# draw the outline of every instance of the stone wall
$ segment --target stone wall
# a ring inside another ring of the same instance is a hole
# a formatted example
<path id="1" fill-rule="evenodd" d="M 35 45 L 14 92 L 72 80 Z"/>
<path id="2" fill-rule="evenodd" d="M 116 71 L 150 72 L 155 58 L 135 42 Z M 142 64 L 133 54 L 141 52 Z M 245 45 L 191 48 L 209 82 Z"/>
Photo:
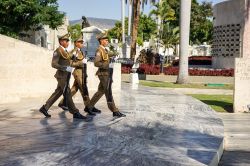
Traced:
<path id="1" fill-rule="evenodd" d="M 0 60 L 1 64 L 0 69 L 0 104 L 4 103 L 13 102 L 18 102 L 21 98 L 38 97 L 45 97 L 49 96 L 53 92 L 56 87 L 56 81 L 54 77 L 56 70 L 51 67 L 51 59 L 54 52 L 25 42 L 24 42 L 8 37 L 0 35 Z M 96 90 L 98 86 L 99 81 L 95 74 L 97 69 L 92 63 L 88 63 L 88 84 L 89 90 Z M 115 64 L 114 75 L 114 79 L 113 90 L 120 90 L 121 84 L 121 68 L 120 64 Z M 73 81 L 73 76 L 71 80 L 71 86 Z"/>
<path id="2" fill-rule="evenodd" d="M 212 68 L 217 69 L 232 69 L 230 68 L 234 69 L 235 59 L 235 57 L 230 57 L 216 56 L 217 57 L 213 56 L 212 59 Z"/>

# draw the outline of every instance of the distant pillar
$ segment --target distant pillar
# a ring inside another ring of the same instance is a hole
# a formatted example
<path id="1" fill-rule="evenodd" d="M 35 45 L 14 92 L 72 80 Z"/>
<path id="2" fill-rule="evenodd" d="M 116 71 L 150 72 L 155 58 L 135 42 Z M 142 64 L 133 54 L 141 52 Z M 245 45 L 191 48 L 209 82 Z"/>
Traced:
<path id="1" fill-rule="evenodd" d="M 122 15 L 121 13 L 122 19 L 122 44 L 126 43 L 125 42 L 125 0 L 121 0 L 122 2 L 122 6 L 121 4 L 122 8 Z"/>
<path id="2" fill-rule="evenodd" d="M 161 30 L 161 22 L 162 20 L 160 16 L 158 16 L 157 23 L 157 29 L 158 27 L 157 31 L 158 29 L 157 36 L 158 36 L 157 43 L 157 52 L 160 53 L 159 44 L 160 37 L 161 33 L 160 34 Z M 162 2 L 162 0 L 159 0 L 159 6 L 161 6 Z"/>
<path id="3" fill-rule="evenodd" d="M 126 55 L 126 46 L 125 41 L 126 43 L 125 38 L 125 0 L 121 0 L 121 4 L 122 10 L 120 11 L 122 11 L 121 15 L 122 19 L 121 17 L 122 21 L 122 57 L 125 57 Z"/>
<path id="4" fill-rule="evenodd" d="M 129 0 L 129 4 L 128 17 L 128 35 L 130 38 L 131 34 L 131 29 L 132 15 L 132 6 L 133 0 Z"/>

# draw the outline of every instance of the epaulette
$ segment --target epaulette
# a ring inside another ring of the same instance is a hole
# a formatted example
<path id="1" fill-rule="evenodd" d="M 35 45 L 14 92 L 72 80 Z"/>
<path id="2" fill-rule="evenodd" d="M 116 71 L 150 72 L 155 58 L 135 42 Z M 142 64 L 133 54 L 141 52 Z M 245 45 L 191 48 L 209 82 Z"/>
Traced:
<path id="1" fill-rule="evenodd" d="M 60 47 L 59 46 L 56 50 L 58 54 L 59 52 L 59 55 L 63 57 L 65 59 L 70 59 L 70 57 L 69 53 L 68 53 L 65 51 Z"/>

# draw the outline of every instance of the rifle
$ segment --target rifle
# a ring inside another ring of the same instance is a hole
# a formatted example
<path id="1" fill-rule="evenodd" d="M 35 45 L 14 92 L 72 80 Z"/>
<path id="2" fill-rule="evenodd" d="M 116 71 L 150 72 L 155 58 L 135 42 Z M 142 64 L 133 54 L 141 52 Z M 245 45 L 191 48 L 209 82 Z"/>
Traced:
<path id="1" fill-rule="evenodd" d="M 113 101 L 112 90 L 113 76 L 113 67 L 110 67 L 109 65 L 109 73 L 108 84 L 107 89 L 108 87 L 108 96 L 107 101 L 108 103 L 112 103 Z M 109 64 L 114 63 L 114 59 L 113 56 L 110 60 Z"/>
<path id="2" fill-rule="evenodd" d="M 82 76 L 83 84 L 83 92 L 85 96 L 83 97 L 88 97 L 89 95 L 87 84 L 87 76 L 88 78 L 87 73 L 87 64 L 84 63 L 83 66 Z M 84 56 L 83 52 L 82 53 Z"/>
<path id="3" fill-rule="evenodd" d="M 63 101 L 63 106 L 68 107 L 68 95 L 69 91 L 67 90 L 71 87 L 69 87 L 71 75 L 71 72 L 68 72 L 67 74 L 67 78 L 65 86 L 63 92 L 63 98 L 64 96 Z M 74 54 L 72 58 L 74 61 L 76 57 Z"/>

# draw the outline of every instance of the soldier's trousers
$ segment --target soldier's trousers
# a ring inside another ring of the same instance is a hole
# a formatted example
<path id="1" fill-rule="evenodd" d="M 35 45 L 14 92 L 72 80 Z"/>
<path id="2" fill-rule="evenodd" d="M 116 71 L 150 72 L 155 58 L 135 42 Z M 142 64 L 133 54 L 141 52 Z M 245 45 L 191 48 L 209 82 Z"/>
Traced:
<path id="1" fill-rule="evenodd" d="M 98 75 L 98 77 L 100 81 L 98 88 L 98 90 L 93 96 L 90 101 L 89 105 L 88 106 L 89 108 L 93 108 L 95 105 L 104 94 L 105 94 L 105 95 L 107 102 L 108 107 L 112 112 L 116 112 L 119 111 L 117 107 L 116 107 L 113 99 L 113 95 L 112 98 L 112 102 L 108 102 L 108 76 L 106 75 Z"/>
<path id="2" fill-rule="evenodd" d="M 54 92 L 47 101 L 45 105 L 44 105 L 47 110 L 49 110 L 49 109 L 58 99 L 63 93 L 63 90 L 66 84 L 66 79 L 61 79 L 57 78 L 58 85 L 57 86 L 57 87 Z M 70 88 L 67 88 L 67 95 L 68 93 L 67 101 L 69 109 L 69 112 L 73 114 L 77 112 L 78 112 L 80 111 L 76 108 L 74 102 L 73 104 L 72 96 L 70 90 Z"/>
<path id="3" fill-rule="evenodd" d="M 83 99 L 83 101 L 86 107 L 87 106 L 89 104 L 90 100 L 89 96 L 85 95 L 83 89 L 83 82 L 82 77 L 74 76 L 75 79 L 72 87 L 71 88 L 71 93 L 72 97 L 76 94 L 79 89 L 81 94 L 81 95 Z M 61 99 L 60 104 L 63 104 L 63 100 L 62 101 Z"/>

